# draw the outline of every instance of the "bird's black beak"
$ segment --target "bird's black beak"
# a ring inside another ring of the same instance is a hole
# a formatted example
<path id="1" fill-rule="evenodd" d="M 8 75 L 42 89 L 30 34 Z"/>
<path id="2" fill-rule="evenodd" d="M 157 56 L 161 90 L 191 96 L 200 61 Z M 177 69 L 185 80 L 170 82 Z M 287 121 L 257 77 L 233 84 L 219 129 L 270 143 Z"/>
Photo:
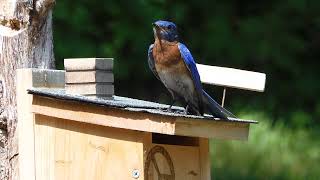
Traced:
<path id="1" fill-rule="evenodd" d="M 161 29 L 161 27 L 155 23 L 152 23 L 155 35 L 159 37 Z"/>
<path id="2" fill-rule="evenodd" d="M 157 30 L 161 29 L 160 28 L 160 26 L 155 23 L 152 23 L 153 27 Z"/>
<path id="3" fill-rule="evenodd" d="M 152 23 L 155 37 L 156 39 L 160 40 L 160 46 L 162 46 L 161 43 L 162 45 L 161 41 L 161 37 L 160 33 L 162 29 L 160 26 L 155 23 Z"/>

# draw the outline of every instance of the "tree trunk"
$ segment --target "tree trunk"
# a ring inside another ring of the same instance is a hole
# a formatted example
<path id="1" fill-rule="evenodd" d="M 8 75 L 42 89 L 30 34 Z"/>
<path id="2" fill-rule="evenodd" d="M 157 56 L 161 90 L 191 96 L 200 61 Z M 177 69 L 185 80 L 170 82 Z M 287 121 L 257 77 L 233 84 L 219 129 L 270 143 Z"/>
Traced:
<path id="1" fill-rule="evenodd" d="M 52 9 L 56 0 L 0 0 L 0 179 L 19 179 L 18 160 L 18 147 L 16 130 L 17 122 L 16 95 L 16 86 L 15 81 L 17 68 L 45 68 L 50 69 L 54 67 L 54 61 L 52 31 Z M 22 180 L 28 177 L 21 177 Z"/>

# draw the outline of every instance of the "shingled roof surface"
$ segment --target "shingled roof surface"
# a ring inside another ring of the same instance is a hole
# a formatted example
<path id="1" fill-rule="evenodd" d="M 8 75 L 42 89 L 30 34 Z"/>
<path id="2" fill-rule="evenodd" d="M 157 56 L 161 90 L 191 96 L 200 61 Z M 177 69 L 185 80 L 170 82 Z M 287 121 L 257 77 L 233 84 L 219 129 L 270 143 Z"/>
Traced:
<path id="1" fill-rule="evenodd" d="M 168 105 L 147 101 L 130 98 L 118 96 L 113 96 L 112 100 L 100 98 L 92 98 L 84 96 L 71 94 L 66 94 L 64 89 L 40 88 L 33 88 L 28 90 L 28 93 L 34 95 L 63 100 L 71 101 L 75 101 L 83 103 L 87 103 L 102 106 L 122 109 L 130 111 L 143 112 L 162 115 L 167 116 L 180 117 L 184 117 L 196 119 L 201 119 L 217 121 L 239 122 L 240 123 L 257 123 L 257 121 L 250 120 L 246 120 L 234 118 L 230 118 L 227 120 L 218 119 L 206 114 L 204 116 L 186 115 L 184 112 L 184 108 L 175 106 L 172 107 L 172 112 L 167 112 Z"/>

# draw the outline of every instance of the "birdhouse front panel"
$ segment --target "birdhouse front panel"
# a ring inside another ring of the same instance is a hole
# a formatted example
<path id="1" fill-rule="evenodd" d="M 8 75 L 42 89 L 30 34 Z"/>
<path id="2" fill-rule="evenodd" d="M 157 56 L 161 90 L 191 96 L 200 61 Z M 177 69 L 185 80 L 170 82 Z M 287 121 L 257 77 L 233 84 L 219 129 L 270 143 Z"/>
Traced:
<path id="1" fill-rule="evenodd" d="M 75 179 L 80 180 L 131 179 L 135 179 L 133 175 L 134 171 L 140 172 L 138 179 L 143 179 L 143 142 L 144 134 L 143 132 L 107 127 L 100 126 L 72 121 L 40 115 L 36 115 L 35 128 L 36 179 L 67 180 Z"/>
<path id="2" fill-rule="evenodd" d="M 37 179 L 48 179 L 65 180 L 75 179 L 79 180 L 100 179 L 141 179 L 152 180 L 165 179 L 172 180 L 176 179 L 199 180 L 203 177 L 201 170 L 200 153 L 199 138 L 164 135 L 153 133 L 101 126 L 73 121 L 41 115 L 35 115 L 35 133 L 36 175 Z"/>

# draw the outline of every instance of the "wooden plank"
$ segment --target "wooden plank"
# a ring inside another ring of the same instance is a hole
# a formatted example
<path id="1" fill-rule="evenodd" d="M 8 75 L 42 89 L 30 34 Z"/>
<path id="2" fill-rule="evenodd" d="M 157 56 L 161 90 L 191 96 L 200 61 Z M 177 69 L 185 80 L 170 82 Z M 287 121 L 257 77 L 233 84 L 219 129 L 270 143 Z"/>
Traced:
<path id="1" fill-rule="evenodd" d="M 43 119 L 43 123 L 39 125 L 39 121 L 43 116 L 39 115 L 35 115 L 35 124 L 37 124 L 34 128 L 34 137 L 35 159 L 35 165 L 36 165 L 34 169 L 36 173 L 36 179 L 56 180 L 55 179 L 55 161 L 54 163 L 55 158 L 54 149 L 56 145 L 55 144 L 55 129 L 54 127 L 56 123 L 52 117 L 47 119 L 48 120 Z M 59 148 L 64 148 L 63 146 L 59 146 Z"/>
<path id="2" fill-rule="evenodd" d="M 32 95 L 27 94 L 26 90 L 32 86 L 32 70 L 28 69 L 17 69 L 17 97 L 18 121 L 17 125 L 18 135 L 19 159 L 19 173 L 20 177 L 27 177 L 31 180 L 35 180 L 35 164 L 34 157 L 35 159 L 34 150 L 34 120 L 33 116 L 34 116 L 31 112 L 32 99 Z"/>
<path id="3" fill-rule="evenodd" d="M 179 135 L 188 136 L 200 137 L 209 138 L 228 139 L 241 140 L 246 140 L 248 139 L 249 129 L 250 124 L 246 123 L 225 122 L 223 121 L 220 122 L 207 120 L 192 120 L 185 118 L 177 118 L 175 125 L 175 134 Z"/>
<path id="4" fill-rule="evenodd" d="M 210 160 L 209 143 L 209 139 L 207 138 L 199 138 L 199 144 L 200 166 L 201 180 L 207 180 L 211 179 L 211 169 L 210 164 L 211 158 Z"/>
<path id="5" fill-rule="evenodd" d="M 265 88 L 266 76 L 266 74 L 262 73 L 242 70 L 231 68 L 212 66 L 200 64 L 197 64 L 197 68 L 199 72 L 201 80 L 203 83 L 216 85 L 221 86 L 241 89 L 254 91 L 263 92 Z"/>
<path id="6" fill-rule="evenodd" d="M 146 172 L 147 170 L 145 162 L 146 162 L 147 158 L 150 148 L 152 145 L 152 133 L 146 132 L 144 132 L 143 148 L 143 158 L 144 166 L 143 177 L 142 179 L 146 180 L 147 178 L 147 172 Z"/>
<path id="7" fill-rule="evenodd" d="M 26 70 L 27 71 L 32 71 L 32 87 L 37 87 L 56 88 L 64 88 L 65 84 L 65 71 L 59 70 L 40 69 L 22 69 L 22 71 Z"/>
<path id="8" fill-rule="evenodd" d="M 145 137 L 145 133 L 136 131 L 106 127 L 55 118 L 41 115 L 37 115 L 35 120 L 36 124 L 36 149 L 37 179 L 53 179 L 66 180 L 73 179 L 82 180 L 93 179 L 98 180 L 111 179 L 132 179 L 132 172 L 135 170 L 139 171 L 141 175 L 139 179 L 143 179 L 143 141 Z"/>
<path id="9" fill-rule="evenodd" d="M 114 108 L 110 108 L 89 104 L 71 101 L 61 100 L 38 96 L 34 96 L 32 111 L 33 113 L 65 119 L 83 122 L 105 126 L 150 132 L 173 135 L 178 135 L 199 137 L 247 140 L 249 128 L 249 123 L 241 123 L 195 119 L 180 117 L 175 117 L 139 112 L 135 112 Z"/>
<path id="10" fill-rule="evenodd" d="M 17 69 L 17 98 L 18 120 L 17 127 L 18 132 L 19 160 L 19 174 L 21 178 L 27 177 L 31 180 L 35 180 L 35 165 L 34 132 L 34 115 L 31 111 L 31 108 L 33 99 L 32 95 L 27 94 L 27 89 L 34 87 L 44 87 L 48 88 L 53 87 L 60 88 L 64 87 L 64 71 L 54 70 L 32 69 Z"/>
<path id="11" fill-rule="evenodd" d="M 104 126 L 106 126 L 136 130 L 144 131 L 146 129 L 150 130 L 145 132 L 156 132 L 166 134 L 174 134 L 174 125 L 172 124 L 172 120 L 160 115 L 154 116 L 144 113 L 132 112 L 114 108 L 109 108 L 88 104 L 71 101 L 67 101 L 55 99 L 48 98 L 39 96 L 34 96 L 32 111 L 33 113 L 65 119 L 82 122 Z"/>

